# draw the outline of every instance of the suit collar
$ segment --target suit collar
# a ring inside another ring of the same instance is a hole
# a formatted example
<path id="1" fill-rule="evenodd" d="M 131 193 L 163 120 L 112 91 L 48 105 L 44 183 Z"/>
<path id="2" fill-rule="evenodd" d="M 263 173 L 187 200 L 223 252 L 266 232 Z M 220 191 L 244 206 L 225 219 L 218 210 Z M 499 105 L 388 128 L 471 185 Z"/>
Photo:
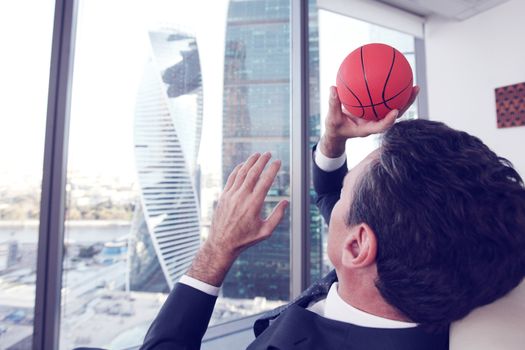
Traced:
<path id="1" fill-rule="evenodd" d="M 332 284 L 338 280 L 335 270 L 333 270 L 325 276 L 325 277 L 313 284 L 308 288 L 299 296 L 291 302 L 287 304 L 263 314 L 262 317 L 256 320 L 253 328 L 256 338 L 269 326 L 271 320 L 276 318 L 287 309 L 293 305 L 299 306 L 305 308 L 311 303 L 317 301 L 326 297 Z"/>
<path id="2" fill-rule="evenodd" d="M 330 319 L 336 320 L 360 326 L 376 328 L 412 328 L 417 326 L 417 323 L 399 321 L 388 319 L 365 312 L 354 307 L 342 299 L 337 290 L 338 288 L 338 282 L 334 282 L 332 285 L 324 302 L 324 308 L 321 313 L 315 312 L 320 315 Z"/>

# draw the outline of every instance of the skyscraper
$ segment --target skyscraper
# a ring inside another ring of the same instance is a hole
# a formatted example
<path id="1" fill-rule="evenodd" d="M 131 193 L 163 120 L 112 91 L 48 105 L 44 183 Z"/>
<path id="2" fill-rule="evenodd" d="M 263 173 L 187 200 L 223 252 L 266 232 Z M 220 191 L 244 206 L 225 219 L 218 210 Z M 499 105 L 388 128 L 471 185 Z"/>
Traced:
<path id="1" fill-rule="evenodd" d="M 265 209 L 267 213 L 278 201 L 289 196 L 290 168 L 290 0 L 231 0 L 229 5 L 226 31 L 224 79 L 223 144 L 223 176 L 224 182 L 233 168 L 253 152 L 272 151 L 274 157 L 283 160 L 281 171 L 266 200 Z M 290 280 L 290 217 L 286 215 L 270 239 L 248 249 L 235 262 L 223 285 L 224 297 L 251 298 L 258 296 L 282 300 L 289 300 Z M 317 11 L 315 1 L 310 1 L 310 45 L 309 56 L 311 69 L 309 78 L 311 99 L 309 123 L 311 142 L 316 142 L 319 135 L 319 89 Z M 322 223 L 318 210 L 313 206 L 310 215 L 311 249 L 310 262 L 312 279 L 318 278 L 322 273 Z M 315 194 L 311 193 L 310 200 L 313 205 Z"/>
<path id="2" fill-rule="evenodd" d="M 269 193 L 265 207 L 266 214 L 280 199 L 289 197 L 290 151 L 289 141 L 290 129 L 290 2 L 286 0 L 275 1 L 257 0 L 232 0 L 229 5 L 226 31 L 224 79 L 223 122 L 223 176 L 224 182 L 233 168 L 253 152 L 272 151 L 274 157 L 283 160 L 280 173 Z M 238 298 L 252 298 L 258 296 L 264 296 L 270 299 L 287 300 L 289 296 L 289 247 L 290 225 L 289 216 L 285 216 L 282 222 L 274 232 L 271 238 L 246 250 L 235 262 L 223 285 L 223 293 L 225 297 Z"/>
<path id="3" fill-rule="evenodd" d="M 158 30 L 150 33 L 151 56 L 146 65 L 137 100 L 135 122 L 135 146 L 136 164 L 140 189 L 140 202 L 137 207 L 132 228 L 134 238 L 131 249 L 131 288 L 137 290 L 163 290 L 160 270 L 169 289 L 187 269 L 200 245 L 200 231 L 198 182 L 199 170 L 197 164 L 197 158 L 200 142 L 202 123 L 202 88 L 199 55 L 195 37 L 177 30 Z"/>

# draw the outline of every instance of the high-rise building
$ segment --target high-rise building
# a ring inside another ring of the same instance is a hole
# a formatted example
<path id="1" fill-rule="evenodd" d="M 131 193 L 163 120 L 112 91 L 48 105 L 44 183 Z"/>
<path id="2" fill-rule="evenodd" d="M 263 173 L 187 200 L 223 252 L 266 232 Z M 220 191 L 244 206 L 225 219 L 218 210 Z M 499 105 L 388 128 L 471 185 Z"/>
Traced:
<path id="1" fill-rule="evenodd" d="M 226 32 L 224 71 L 223 124 L 223 180 L 225 181 L 234 167 L 254 152 L 271 151 L 274 157 L 282 160 L 281 171 L 267 197 L 265 207 L 266 214 L 280 199 L 289 197 L 290 165 L 290 0 L 271 1 L 265 0 L 231 0 L 228 9 Z M 223 285 L 223 293 L 225 297 L 236 298 L 252 298 L 258 296 L 279 300 L 289 300 L 290 282 L 290 254 L 289 250 L 290 220 L 288 214 L 269 239 L 250 248 L 241 254 L 232 267 Z"/>
<path id="2" fill-rule="evenodd" d="M 290 0 L 231 0 L 229 5 L 226 31 L 224 79 L 223 118 L 223 182 L 235 166 L 254 152 L 272 151 L 274 157 L 283 161 L 280 173 L 269 193 L 265 207 L 267 213 L 280 199 L 289 197 L 290 168 Z M 223 285 L 224 297 L 249 298 L 264 296 L 270 299 L 288 300 L 289 296 L 290 279 L 290 216 L 286 216 L 270 238 L 248 249 L 235 262 Z M 309 0 L 310 10 L 309 62 L 311 69 L 309 78 L 311 103 L 309 124 L 311 143 L 316 142 L 319 136 L 319 91 L 317 9 L 315 1 Z M 311 250 L 310 259 L 310 273 L 312 280 L 320 277 L 323 272 L 323 224 L 315 205 L 315 195 L 312 191 L 310 198 L 312 205 L 310 215 Z"/>
<path id="3" fill-rule="evenodd" d="M 140 200 L 137 206 L 133 222 L 130 267 L 130 285 L 132 290 L 164 291 L 166 284 L 170 289 L 181 275 L 185 273 L 200 245 L 200 231 L 198 181 L 199 175 L 197 159 L 200 142 L 202 123 L 202 92 L 201 73 L 198 49 L 195 37 L 177 30 L 158 30 L 150 33 L 151 56 L 146 65 L 137 99 L 135 121 L 135 145 L 136 165 L 140 190 Z"/>

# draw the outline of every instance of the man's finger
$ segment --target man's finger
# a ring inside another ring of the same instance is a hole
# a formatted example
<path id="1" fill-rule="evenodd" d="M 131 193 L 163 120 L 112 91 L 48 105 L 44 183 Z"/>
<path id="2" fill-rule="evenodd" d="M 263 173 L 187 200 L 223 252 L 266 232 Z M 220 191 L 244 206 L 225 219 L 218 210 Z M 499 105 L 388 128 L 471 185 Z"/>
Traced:
<path id="1" fill-rule="evenodd" d="M 335 86 L 331 86 L 330 89 L 329 104 L 328 117 L 331 115 L 341 115 L 342 113 L 342 109 L 340 100 L 338 96 L 337 88 Z"/>
<path id="2" fill-rule="evenodd" d="M 241 163 L 237 165 L 230 174 L 228 178 L 225 186 L 223 192 L 225 192 L 229 190 L 232 186 L 239 170 L 243 165 L 245 163 Z"/>
<path id="3" fill-rule="evenodd" d="M 248 172 L 242 187 L 245 190 L 252 191 L 260 176 L 271 157 L 271 152 L 265 152 L 255 163 Z"/>
<path id="4" fill-rule="evenodd" d="M 384 131 L 393 125 L 399 113 L 399 110 L 391 110 L 384 118 L 378 121 L 370 121 L 364 124 L 360 127 L 362 132 L 364 136 L 372 134 L 380 133 Z"/>
<path id="5" fill-rule="evenodd" d="M 250 156 L 244 163 L 237 172 L 236 177 L 233 184 L 230 189 L 234 190 L 240 188 L 243 183 L 248 172 L 252 166 L 253 166 L 260 156 L 260 154 L 259 153 L 255 153 Z"/>
<path id="6" fill-rule="evenodd" d="M 255 185 L 253 192 L 255 196 L 256 201 L 259 200 L 262 204 L 267 193 L 272 185 L 275 178 L 280 168 L 281 164 L 281 160 L 276 160 L 260 175 L 259 180 Z"/>
<path id="7" fill-rule="evenodd" d="M 289 202 L 286 200 L 281 200 L 274 208 L 266 220 L 265 219 L 259 233 L 261 236 L 266 237 L 270 236 L 277 226 L 280 223 L 284 216 L 286 208 L 288 207 Z"/>
<path id="8" fill-rule="evenodd" d="M 411 95 L 408 102 L 407 103 L 401 110 L 399 114 L 399 116 L 402 116 L 410 107 L 413 104 L 417 97 L 420 91 L 420 87 L 416 85 L 412 88 Z"/>

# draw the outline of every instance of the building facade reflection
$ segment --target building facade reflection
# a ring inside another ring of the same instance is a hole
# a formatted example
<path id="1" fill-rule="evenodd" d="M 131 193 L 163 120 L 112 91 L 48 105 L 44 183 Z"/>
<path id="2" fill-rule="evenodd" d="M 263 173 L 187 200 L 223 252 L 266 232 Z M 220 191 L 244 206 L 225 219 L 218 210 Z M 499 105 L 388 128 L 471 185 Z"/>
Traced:
<path id="1" fill-rule="evenodd" d="M 130 286 L 132 290 L 149 291 L 168 291 L 186 271 L 200 245 L 199 190 L 199 172 L 197 161 L 202 125 L 202 92 L 201 73 L 198 49 L 195 37 L 179 31 L 170 29 L 149 32 L 152 55 L 146 64 L 137 99 L 134 133 L 136 164 L 140 189 L 140 200 L 138 204 L 132 229 L 130 269 Z"/>

